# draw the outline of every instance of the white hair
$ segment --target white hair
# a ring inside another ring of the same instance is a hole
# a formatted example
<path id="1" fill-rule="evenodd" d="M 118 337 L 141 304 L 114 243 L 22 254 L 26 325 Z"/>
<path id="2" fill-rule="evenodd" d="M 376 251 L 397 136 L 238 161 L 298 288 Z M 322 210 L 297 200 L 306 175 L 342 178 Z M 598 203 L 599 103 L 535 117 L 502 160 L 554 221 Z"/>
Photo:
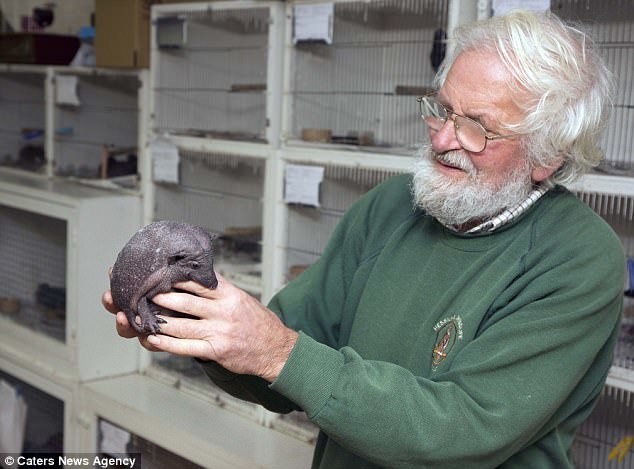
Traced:
<path id="1" fill-rule="evenodd" d="M 587 34 L 550 13 L 538 14 L 516 10 L 510 14 L 476 22 L 456 28 L 453 35 L 454 46 L 436 74 L 435 84 L 438 88 L 442 86 L 455 59 L 463 51 L 473 50 L 496 52 L 515 80 L 508 84 L 518 89 L 518 104 L 523 106 L 524 118 L 516 125 L 503 125 L 505 130 L 522 134 L 522 145 L 532 167 L 561 167 L 546 181 L 549 185 L 570 183 L 601 161 L 603 154 L 599 146 L 599 140 L 609 117 L 613 87 L 613 78 Z"/>

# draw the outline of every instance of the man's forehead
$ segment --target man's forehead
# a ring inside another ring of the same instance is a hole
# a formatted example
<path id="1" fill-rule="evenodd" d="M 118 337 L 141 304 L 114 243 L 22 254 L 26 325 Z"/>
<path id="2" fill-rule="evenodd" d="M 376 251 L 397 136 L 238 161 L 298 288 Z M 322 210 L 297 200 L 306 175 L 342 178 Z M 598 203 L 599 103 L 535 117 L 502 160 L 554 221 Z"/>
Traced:
<path id="1" fill-rule="evenodd" d="M 523 116 L 523 112 L 520 107 L 521 89 L 495 51 L 484 52 L 475 50 L 468 50 L 459 54 L 449 70 L 445 81 L 438 93 L 438 99 L 456 112 L 490 123 L 503 122 L 507 123 L 519 121 Z"/>

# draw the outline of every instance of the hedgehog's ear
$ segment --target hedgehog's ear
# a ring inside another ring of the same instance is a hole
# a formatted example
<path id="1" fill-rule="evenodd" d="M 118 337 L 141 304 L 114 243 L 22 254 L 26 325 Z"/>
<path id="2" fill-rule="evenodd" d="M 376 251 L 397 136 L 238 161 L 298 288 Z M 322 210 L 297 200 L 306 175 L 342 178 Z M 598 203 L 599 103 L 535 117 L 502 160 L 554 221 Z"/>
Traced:
<path id="1" fill-rule="evenodd" d="M 194 236 L 198 242 L 200 247 L 204 250 L 211 248 L 212 241 L 215 239 L 215 235 L 206 230 L 202 229 L 194 231 Z"/>

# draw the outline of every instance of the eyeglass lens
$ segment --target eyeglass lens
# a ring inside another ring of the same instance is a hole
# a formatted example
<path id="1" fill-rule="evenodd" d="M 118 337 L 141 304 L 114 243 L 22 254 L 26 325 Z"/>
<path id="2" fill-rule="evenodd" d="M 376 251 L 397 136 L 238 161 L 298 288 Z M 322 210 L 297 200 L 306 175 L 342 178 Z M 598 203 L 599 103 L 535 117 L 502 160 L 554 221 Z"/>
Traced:
<path id="1" fill-rule="evenodd" d="M 454 114 L 453 117 L 456 137 L 463 148 L 469 151 L 476 152 L 482 151 L 486 145 L 486 137 L 485 130 L 476 122 L 468 118 Z M 448 119 L 448 113 L 446 108 L 439 102 L 432 98 L 424 97 L 419 101 L 420 105 L 421 117 L 429 128 L 435 131 L 439 131 Z"/>

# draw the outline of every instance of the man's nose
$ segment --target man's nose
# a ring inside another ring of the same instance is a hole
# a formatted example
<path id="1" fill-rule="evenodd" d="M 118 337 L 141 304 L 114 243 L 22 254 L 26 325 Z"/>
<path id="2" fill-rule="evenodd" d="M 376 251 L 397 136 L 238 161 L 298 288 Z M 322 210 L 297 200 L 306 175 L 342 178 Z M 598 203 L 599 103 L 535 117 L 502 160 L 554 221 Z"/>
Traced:
<path id="1" fill-rule="evenodd" d="M 462 149 L 461 145 L 457 138 L 455 130 L 455 124 L 453 119 L 447 118 L 442 127 L 438 130 L 434 130 L 430 129 L 430 138 L 432 149 L 436 152 L 442 153 L 448 151 Z"/>

